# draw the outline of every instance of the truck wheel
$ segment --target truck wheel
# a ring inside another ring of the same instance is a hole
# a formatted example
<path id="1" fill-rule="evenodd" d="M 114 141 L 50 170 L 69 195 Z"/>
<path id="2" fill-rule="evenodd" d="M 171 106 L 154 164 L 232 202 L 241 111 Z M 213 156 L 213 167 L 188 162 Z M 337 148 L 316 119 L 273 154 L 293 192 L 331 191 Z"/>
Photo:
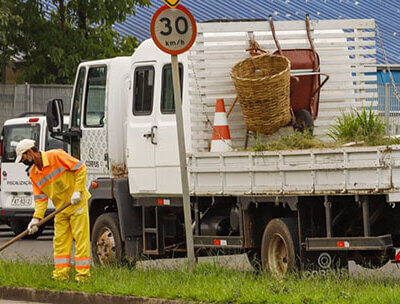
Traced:
<path id="1" fill-rule="evenodd" d="M 119 222 L 118 215 L 115 211 L 111 213 L 106 213 L 101 215 L 97 218 L 93 227 L 92 236 L 92 254 L 94 262 L 103 266 L 108 265 L 114 263 L 121 263 L 123 256 L 123 244 L 121 238 L 119 227 Z"/>
<path id="2" fill-rule="evenodd" d="M 28 225 L 28 222 L 23 221 L 19 220 L 10 220 L 10 226 L 15 235 L 18 235 L 26 230 Z M 27 235 L 22 239 L 35 239 L 39 237 L 42 233 L 44 229 L 44 226 L 40 226 L 37 232 L 33 234 L 29 235 Z"/>
<path id="3" fill-rule="evenodd" d="M 297 218 L 278 218 L 270 221 L 264 231 L 261 247 L 261 260 L 263 269 L 265 269 L 274 276 L 281 276 L 298 268 L 298 251 L 299 251 L 297 227 Z"/>

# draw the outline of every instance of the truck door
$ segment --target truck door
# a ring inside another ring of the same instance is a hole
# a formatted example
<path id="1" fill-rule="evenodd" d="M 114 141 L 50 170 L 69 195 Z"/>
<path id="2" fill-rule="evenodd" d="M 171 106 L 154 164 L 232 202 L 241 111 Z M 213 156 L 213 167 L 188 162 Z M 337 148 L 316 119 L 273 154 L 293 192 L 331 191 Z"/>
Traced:
<path id="1" fill-rule="evenodd" d="M 156 117 L 157 127 L 157 143 L 155 160 L 156 158 L 157 178 L 158 184 L 157 189 L 157 193 L 162 194 L 179 193 L 182 191 L 180 174 L 179 159 L 178 141 L 176 125 L 175 105 L 171 64 L 166 64 L 162 67 L 161 84 L 161 91 L 160 104 L 157 103 Z M 181 88 L 181 92 L 182 94 L 183 76 L 183 67 L 180 63 L 179 67 Z"/>
<path id="2" fill-rule="evenodd" d="M 108 174 L 108 150 L 107 141 L 106 104 L 106 93 L 107 67 L 103 65 L 101 66 L 81 67 L 79 71 L 75 89 L 71 115 L 71 129 L 74 133 L 71 137 L 71 155 L 75 156 L 83 161 L 87 167 L 88 181 L 98 176 L 103 176 Z"/>
<path id="3" fill-rule="evenodd" d="M 71 113 L 70 130 L 74 132 L 70 139 L 70 146 L 71 152 L 70 150 L 71 155 L 81 160 L 80 150 L 81 132 L 81 126 L 82 110 L 84 95 L 85 84 L 86 74 L 86 68 L 82 66 L 79 70 L 77 78 L 73 96 Z"/>
<path id="4" fill-rule="evenodd" d="M 157 131 L 157 127 L 155 123 L 155 118 L 153 114 L 154 95 L 155 73 L 154 63 L 142 63 L 133 66 L 132 73 L 132 88 L 131 101 L 132 109 L 130 109 L 127 132 L 127 161 L 129 176 L 130 189 L 132 193 L 150 193 L 156 191 L 155 148 L 158 140 Z"/>
<path id="5" fill-rule="evenodd" d="M 82 117 L 82 135 L 80 147 L 81 160 L 85 163 L 87 168 L 88 180 L 91 180 L 99 176 L 103 176 L 108 175 L 108 160 L 107 129 L 106 110 L 107 92 L 106 88 L 107 80 L 107 67 L 104 65 L 89 67 L 87 75 L 85 90 L 85 94 Z"/>

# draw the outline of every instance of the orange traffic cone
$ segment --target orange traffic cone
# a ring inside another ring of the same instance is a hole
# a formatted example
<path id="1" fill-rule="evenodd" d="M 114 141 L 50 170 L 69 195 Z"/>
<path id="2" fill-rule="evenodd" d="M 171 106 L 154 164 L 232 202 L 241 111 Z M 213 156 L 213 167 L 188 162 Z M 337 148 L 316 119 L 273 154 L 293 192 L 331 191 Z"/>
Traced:
<path id="1" fill-rule="evenodd" d="M 232 146 L 229 128 L 227 118 L 225 107 L 223 99 L 217 99 L 213 130 L 211 146 L 210 151 L 213 152 L 221 152 L 232 151 Z"/>

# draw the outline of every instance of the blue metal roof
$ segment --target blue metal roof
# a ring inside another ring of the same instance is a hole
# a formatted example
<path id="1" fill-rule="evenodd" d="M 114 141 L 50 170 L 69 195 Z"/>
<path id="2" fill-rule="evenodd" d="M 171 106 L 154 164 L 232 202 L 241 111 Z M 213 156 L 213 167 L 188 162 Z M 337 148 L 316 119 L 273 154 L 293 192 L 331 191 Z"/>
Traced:
<path id="1" fill-rule="evenodd" d="M 391 77 L 390 76 L 389 72 L 385 71 L 381 71 L 378 73 L 377 74 L 377 80 L 379 84 L 384 83 L 391 83 L 392 81 L 392 79 L 391 78 L 393 77 L 394 82 L 398 84 L 400 84 L 400 71 L 398 70 L 391 71 L 392 77 Z"/>
<path id="2" fill-rule="evenodd" d="M 212 19 L 265 19 L 272 14 L 275 20 L 296 20 L 303 19 L 308 12 L 310 19 L 375 19 L 377 25 L 382 38 L 387 58 L 387 63 L 384 59 L 379 39 L 376 39 L 377 59 L 377 64 L 400 64 L 400 0 L 228 0 L 182 0 L 181 4 L 187 7 L 194 16 L 198 23 Z M 153 5 L 149 7 L 136 7 L 136 15 L 128 16 L 125 22 L 114 25 L 114 29 L 123 36 L 130 35 L 137 37 L 140 41 L 150 37 L 150 23 L 152 16 L 157 9 L 164 4 L 161 0 L 152 0 Z M 55 7 L 50 0 L 42 0 L 50 10 Z"/>
<path id="3" fill-rule="evenodd" d="M 384 45 L 387 58 L 387 62 L 385 62 L 378 39 L 376 40 L 377 56 L 377 63 L 382 64 L 400 64 L 400 0 L 255 0 L 232 0 L 228 1 L 216 0 L 184 0 L 180 3 L 187 7 L 194 16 L 197 22 L 200 22 L 212 19 L 266 19 L 270 14 L 274 15 L 274 20 L 296 20 L 303 19 L 308 12 L 310 19 L 375 19 Z M 114 26 L 115 30 L 124 35 L 132 35 L 136 37 L 141 41 L 150 37 L 150 32 L 149 27 L 152 16 L 157 9 L 164 4 L 161 0 L 152 0 L 152 7 L 136 7 L 136 16 L 129 16 L 125 22 Z"/>

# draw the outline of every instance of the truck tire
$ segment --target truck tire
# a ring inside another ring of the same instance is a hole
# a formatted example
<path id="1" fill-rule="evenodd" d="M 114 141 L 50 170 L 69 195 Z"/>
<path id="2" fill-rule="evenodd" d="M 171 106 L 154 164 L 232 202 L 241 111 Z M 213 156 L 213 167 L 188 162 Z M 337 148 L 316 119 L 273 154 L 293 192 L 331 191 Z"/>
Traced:
<path id="1" fill-rule="evenodd" d="M 21 220 L 10 220 L 10 226 L 15 235 L 18 235 L 26 230 L 29 223 Z M 37 232 L 33 234 L 29 235 L 27 235 L 22 239 L 35 239 L 39 237 L 42 233 L 44 229 L 44 226 L 40 226 Z"/>
<path id="2" fill-rule="evenodd" d="M 269 222 L 264 231 L 261 246 L 261 257 L 262 267 L 274 276 L 281 276 L 291 271 L 298 269 L 299 261 L 299 248 L 297 226 L 297 218 L 276 218 Z"/>
<path id="3" fill-rule="evenodd" d="M 103 266 L 113 264 L 119 264 L 122 262 L 124 254 L 124 249 L 119 227 L 119 222 L 118 215 L 115 211 L 111 213 L 106 213 L 99 216 L 96 220 L 93 227 L 91 244 L 92 246 L 92 254 L 95 264 L 101 265 Z"/>

